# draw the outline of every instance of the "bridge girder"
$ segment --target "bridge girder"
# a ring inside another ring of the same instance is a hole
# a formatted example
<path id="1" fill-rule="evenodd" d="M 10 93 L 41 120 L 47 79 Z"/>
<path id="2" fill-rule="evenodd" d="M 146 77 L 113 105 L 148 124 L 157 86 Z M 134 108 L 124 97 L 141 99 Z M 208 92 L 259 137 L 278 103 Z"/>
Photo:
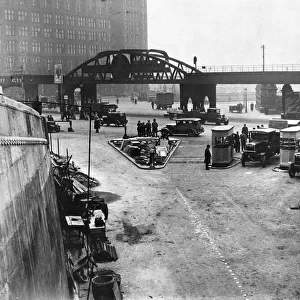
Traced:
<path id="1" fill-rule="evenodd" d="M 64 76 L 64 82 L 66 83 L 70 82 L 84 84 L 84 83 L 107 84 L 114 84 L 118 83 L 127 84 L 165 83 L 181 83 L 187 80 L 190 74 L 201 74 L 201 72 L 195 68 L 179 60 L 169 57 L 166 52 L 159 50 L 124 49 L 126 50 L 100 52 L 94 57 L 86 61 Z"/>

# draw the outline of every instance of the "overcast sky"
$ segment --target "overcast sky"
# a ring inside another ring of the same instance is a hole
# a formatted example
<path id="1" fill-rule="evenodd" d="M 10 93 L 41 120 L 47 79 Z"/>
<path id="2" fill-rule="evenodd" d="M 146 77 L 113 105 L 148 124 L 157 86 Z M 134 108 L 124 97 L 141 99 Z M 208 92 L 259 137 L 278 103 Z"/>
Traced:
<path id="1" fill-rule="evenodd" d="M 148 0 L 148 48 L 164 50 L 172 57 L 183 61 L 192 65 L 194 55 L 198 58 L 198 65 L 262 65 L 262 52 L 261 45 L 265 45 L 265 64 L 300 64 L 300 0 Z"/>

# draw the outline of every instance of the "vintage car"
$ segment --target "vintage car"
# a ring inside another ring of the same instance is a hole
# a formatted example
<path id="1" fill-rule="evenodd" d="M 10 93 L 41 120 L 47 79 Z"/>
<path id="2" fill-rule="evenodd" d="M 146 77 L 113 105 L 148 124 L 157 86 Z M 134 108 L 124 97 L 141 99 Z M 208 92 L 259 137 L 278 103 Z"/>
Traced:
<path id="1" fill-rule="evenodd" d="M 175 125 L 174 123 L 170 124 L 166 124 L 160 131 L 161 131 L 162 136 L 171 136 L 177 134 L 187 134 L 190 136 L 198 136 L 205 131 L 201 123 L 201 119 L 199 118 L 181 118 L 179 119 L 175 119 Z"/>
<path id="2" fill-rule="evenodd" d="M 60 130 L 60 124 L 59 126 L 56 122 L 51 120 L 52 121 L 48 121 L 46 122 L 47 124 L 47 129 L 48 133 L 59 132 Z"/>
<path id="3" fill-rule="evenodd" d="M 241 160 L 242 166 L 245 166 L 245 163 L 251 161 L 260 161 L 263 167 L 265 167 L 267 159 L 275 155 L 280 153 L 280 131 L 272 128 L 260 128 L 262 129 L 257 129 L 249 132 L 249 141 L 246 145 L 244 150 L 242 154 Z"/>
<path id="4" fill-rule="evenodd" d="M 110 112 L 103 116 L 101 120 L 101 125 L 103 125 L 105 124 L 109 126 L 110 124 L 114 124 L 116 126 L 124 126 L 126 125 L 128 121 L 127 120 L 126 115 L 125 113 L 117 112 Z"/>
<path id="5" fill-rule="evenodd" d="M 295 177 L 296 173 L 299 173 L 300 171 L 300 139 L 297 139 L 295 143 L 295 151 L 293 156 L 293 162 L 290 164 L 289 169 L 289 175 L 291 178 Z"/>
<path id="6" fill-rule="evenodd" d="M 203 124 L 207 122 L 208 123 L 215 123 L 216 125 L 220 125 L 222 124 L 227 125 L 229 124 L 229 120 L 225 115 L 221 113 L 219 108 L 208 108 L 206 112 L 205 111 L 201 111 L 195 110 L 182 112 L 184 113 L 177 116 L 179 117 L 186 118 L 200 118 Z"/>
<path id="7" fill-rule="evenodd" d="M 230 105 L 229 108 L 229 112 L 233 112 L 242 113 L 243 108 L 243 104 L 241 103 L 240 103 L 236 105 Z"/>

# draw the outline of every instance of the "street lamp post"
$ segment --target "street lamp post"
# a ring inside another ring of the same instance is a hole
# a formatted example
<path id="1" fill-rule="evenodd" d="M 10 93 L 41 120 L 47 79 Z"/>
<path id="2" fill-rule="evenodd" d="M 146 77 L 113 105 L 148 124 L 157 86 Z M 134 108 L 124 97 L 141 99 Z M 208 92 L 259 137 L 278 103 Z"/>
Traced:
<path id="1" fill-rule="evenodd" d="M 263 71 L 264 73 L 265 65 L 265 51 L 266 47 L 267 46 L 263 45 L 261 47 L 263 50 Z"/>
<path id="2" fill-rule="evenodd" d="M 245 113 L 247 113 L 247 88 L 244 89 L 244 94 L 245 108 Z"/>

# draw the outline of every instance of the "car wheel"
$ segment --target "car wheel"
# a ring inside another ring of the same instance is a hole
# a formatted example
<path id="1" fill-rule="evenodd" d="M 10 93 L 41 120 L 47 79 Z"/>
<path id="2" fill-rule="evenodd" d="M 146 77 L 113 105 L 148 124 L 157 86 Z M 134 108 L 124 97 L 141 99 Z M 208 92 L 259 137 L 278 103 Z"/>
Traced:
<path id="1" fill-rule="evenodd" d="M 229 121 L 225 121 L 224 124 L 224 125 L 228 125 L 229 123 Z"/>
<path id="2" fill-rule="evenodd" d="M 188 132 L 188 136 L 193 136 L 194 134 L 194 132 L 192 130 Z"/>
<path id="3" fill-rule="evenodd" d="M 296 171 L 295 168 L 294 164 L 292 163 L 289 168 L 289 176 L 292 178 L 296 177 L 295 176 Z"/>
<path id="4" fill-rule="evenodd" d="M 266 157 L 264 154 L 262 157 L 261 163 L 262 161 L 262 167 L 264 168 L 266 165 Z"/>

